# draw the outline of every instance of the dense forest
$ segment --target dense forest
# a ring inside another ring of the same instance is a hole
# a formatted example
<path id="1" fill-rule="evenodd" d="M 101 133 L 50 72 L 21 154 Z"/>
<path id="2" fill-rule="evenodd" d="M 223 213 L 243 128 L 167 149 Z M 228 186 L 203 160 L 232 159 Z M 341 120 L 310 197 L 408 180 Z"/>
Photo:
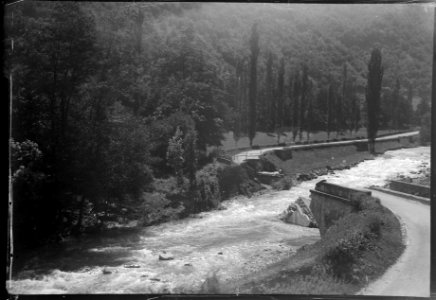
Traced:
<path id="1" fill-rule="evenodd" d="M 433 17 L 426 5 L 315 5 L 200 3 L 130 3 L 22 2 L 6 8 L 5 76 L 12 79 L 13 112 L 11 146 L 16 239 L 19 245 L 41 243 L 80 233 L 86 228 L 99 228 L 107 220 L 125 215 L 137 217 L 145 225 L 182 216 L 217 206 L 220 200 L 238 193 L 249 193 L 254 187 L 242 184 L 250 172 L 238 166 L 225 167 L 213 163 L 217 151 L 210 153 L 210 146 L 220 146 L 224 133 L 232 131 L 234 138 L 249 136 L 251 141 L 258 131 L 276 133 L 291 131 L 295 141 L 312 132 L 323 131 L 339 134 L 346 131 L 355 131 L 367 125 L 365 94 L 367 86 L 368 64 L 372 49 L 380 48 L 384 70 L 378 123 L 380 128 L 404 129 L 429 119 L 431 65 Z"/>

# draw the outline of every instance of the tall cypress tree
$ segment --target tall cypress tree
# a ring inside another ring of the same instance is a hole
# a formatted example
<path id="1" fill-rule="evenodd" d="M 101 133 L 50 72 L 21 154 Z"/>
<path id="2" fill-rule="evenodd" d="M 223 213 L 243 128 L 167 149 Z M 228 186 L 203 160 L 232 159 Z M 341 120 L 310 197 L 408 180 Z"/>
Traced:
<path id="1" fill-rule="evenodd" d="M 382 65 L 382 60 L 381 51 L 376 48 L 372 51 L 370 60 L 368 64 L 368 74 L 366 91 L 367 113 L 367 129 L 369 153 L 375 154 L 375 140 L 378 129 L 378 118 L 380 111 L 380 95 L 384 69 Z"/>
<path id="2" fill-rule="evenodd" d="M 301 141 L 302 139 L 302 133 L 306 126 L 306 120 L 305 116 L 308 105 L 307 100 L 307 96 L 309 88 L 308 68 L 305 62 L 302 66 L 301 85 L 301 99 L 300 103 L 299 126 L 299 137 Z"/>
<path id="3" fill-rule="evenodd" d="M 275 105 L 273 97 L 273 56 L 271 52 L 269 52 L 268 55 L 266 70 L 266 79 L 265 86 L 266 84 L 265 99 L 265 103 L 268 107 L 268 125 L 267 125 L 269 130 L 273 131 L 275 127 L 275 118 L 276 120 L 275 111 Z"/>
<path id="4" fill-rule="evenodd" d="M 282 57 L 280 61 L 280 63 L 277 82 L 277 110 L 276 117 L 277 119 L 275 123 L 276 123 L 276 130 L 278 138 L 278 144 L 280 141 L 280 130 L 283 126 L 283 122 L 284 112 L 283 114 L 284 106 L 284 77 L 285 73 L 284 66 L 284 58 Z"/>
<path id="5" fill-rule="evenodd" d="M 391 114 L 392 114 L 391 118 L 392 122 L 392 126 L 394 129 L 398 129 L 400 125 L 400 113 L 401 106 L 400 91 L 401 87 L 399 79 L 397 77 L 394 89 L 392 93 L 392 101 Z"/>
<path id="6" fill-rule="evenodd" d="M 300 95 L 301 91 L 300 78 L 300 74 L 298 70 L 294 76 L 293 83 L 293 90 L 292 105 L 293 109 L 292 114 L 293 112 L 292 125 L 293 137 L 293 141 L 295 141 L 298 132 L 300 121 L 300 114 L 299 116 L 300 108 Z"/>
<path id="7" fill-rule="evenodd" d="M 327 105 L 327 127 L 327 138 L 329 141 L 330 137 L 330 134 L 334 127 L 335 111 L 335 97 L 334 86 L 334 82 L 330 81 L 328 90 Z"/>
<path id="8" fill-rule="evenodd" d="M 346 91 L 347 85 L 347 66 L 344 62 L 343 68 L 342 85 L 342 94 L 340 98 L 338 98 L 337 109 L 338 131 L 338 133 L 342 133 L 345 130 L 346 126 L 347 112 L 348 114 L 346 107 L 346 96 L 347 89 Z"/>
<path id="9" fill-rule="evenodd" d="M 249 98 L 249 134 L 250 146 L 252 146 L 253 140 L 255 136 L 256 132 L 256 112 L 257 90 L 257 62 L 259 51 L 259 36 L 256 22 L 252 27 L 252 31 L 250 41 L 251 56 L 250 61 L 250 75 Z"/>

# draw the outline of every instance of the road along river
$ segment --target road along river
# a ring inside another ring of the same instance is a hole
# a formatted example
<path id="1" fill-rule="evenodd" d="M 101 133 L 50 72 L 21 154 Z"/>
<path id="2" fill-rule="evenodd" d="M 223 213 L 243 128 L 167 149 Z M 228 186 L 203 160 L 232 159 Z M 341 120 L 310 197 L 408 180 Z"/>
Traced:
<path id="1" fill-rule="evenodd" d="M 9 292 L 20 294 L 76 293 L 167 293 L 198 292 L 206 278 L 215 275 L 223 288 L 230 282 L 234 283 L 255 271 L 286 258 L 292 259 L 292 253 L 305 243 L 315 242 L 319 237 L 318 229 L 307 228 L 286 224 L 280 221 L 277 215 L 300 196 L 309 197 L 309 191 L 319 180 L 326 179 L 331 182 L 358 188 L 364 188 L 373 185 L 382 185 L 389 179 L 399 175 L 412 176 L 421 169 L 430 165 L 430 147 L 418 148 L 389 151 L 373 160 L 365 161 L 350 169 L 319 177 L 314 180 L 304 182 L 287 191 L 272 191 L 249 198 L 239 197 L 223 202 L 226 210 L 206 212 L 196 217 L 144 228 L 133 232 L 115 236 L 104 234 L 96 238 L 66 243 L 55 249 L 41 250 L 32 257 L 26 259 L 23 270 L 13 281 L 7 283 Z M 172 255 L 175 259 L 166 261 L 159 260 L 159 255 Z M 229 294 L 237 291 L 223 289 Z"/>
<path id="2" fill-rule="evenodd" d="M 373 190 L 373 195 L 381 199 L 381 203 L 388 208 L 399 217 L 406 230 L 405 239 L 406 249 L 400 257 L 396 264 L 390 267 L 386 273 L 380 278 L 358 293 L 362 295 L 404 296 L 425 297 L 430 297 L 430 206 L 426 204 Z"/>

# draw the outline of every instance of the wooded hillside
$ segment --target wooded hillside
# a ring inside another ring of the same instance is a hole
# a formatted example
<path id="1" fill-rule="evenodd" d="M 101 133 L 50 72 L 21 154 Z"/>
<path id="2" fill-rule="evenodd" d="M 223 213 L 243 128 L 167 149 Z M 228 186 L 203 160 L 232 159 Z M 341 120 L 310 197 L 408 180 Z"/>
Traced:
<path id="1" fill-rule="evenodd" d="M 37 239 L 55 231 L 79 232 L 86 216 L 94 221 L 105 216 L 120 203 L 139 201 L 145 214 L 164 208 L 179 211 L 196 205 L 215 190 L 205 183 L 203 167 L 213 160 L 206 150 L 208 146 L 219 146 L 225 132 L 233 131 L 235 138 L 259 131 L 270 132 L 293 131 L 295 138 L 305 132 L 359 130 L 366 122 L 364 102 L 369 59 L 372 48 L 380 48 L 385 72 L 383 79 L 380 128 L 405 128 L 418 122 L 428 110 L 431 78 L 433 17 L 427 5 L 317 5 L 198 3 L 173 3 L 23 2 L 6 7 L 5 75 L 13 78 L 13 106 L 12 163 L 16 209 L 21 215 L 17 228 L 23 232 L 22 236 Z M 161 196 L 157 181 L 177 178 L 172 199 Z M 412 105 L 419 102 L 415 112 Z M 217 170 L 206 169 L 216 175 Z"/>

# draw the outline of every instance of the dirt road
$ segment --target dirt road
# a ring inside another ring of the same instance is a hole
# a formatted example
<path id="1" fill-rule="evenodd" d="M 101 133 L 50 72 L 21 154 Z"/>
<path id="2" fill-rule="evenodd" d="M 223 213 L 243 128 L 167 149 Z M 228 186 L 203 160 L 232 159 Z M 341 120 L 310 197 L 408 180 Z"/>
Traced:
<path id="1" fill-rule="evenodd" d="M 404 226 L 406 231 L 405 241 L 406 245 L 406 249 L 397 262 L 380 278 L 358 293 L 360 295 L 406 296 L 430 297 L 430 206 L 414 201 L 402 198 L 377 191 L 372 191 L 373 196 L 380 198 L 383 205 L 388 208 L 397 215 Z"/>

